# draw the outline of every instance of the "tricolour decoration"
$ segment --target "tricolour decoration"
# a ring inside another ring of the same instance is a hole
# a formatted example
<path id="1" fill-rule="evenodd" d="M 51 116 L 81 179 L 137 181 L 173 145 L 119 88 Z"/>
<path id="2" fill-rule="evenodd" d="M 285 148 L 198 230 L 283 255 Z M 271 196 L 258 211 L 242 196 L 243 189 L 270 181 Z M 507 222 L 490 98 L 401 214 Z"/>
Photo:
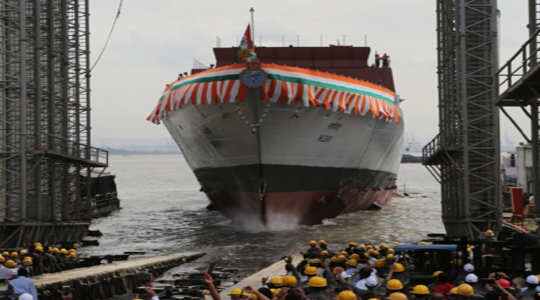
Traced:
<path id="1" fill-rule="evenodd" d="M 261 88 L 261 101 L 291 105 L 302 105 L 306 107 L 320 107 L 326 110 L 362 116 L 369 115 L 374 118 L 399 123 L 401 118 L 401 112 L 399 107 L 396 103 L 396 96 L 394 92 L 377 84 L 331 73 L 324 72 L 303 68 L 272 64 L 261 64 L 261 68 L 269 77 Z M 218 105 L 245 101 L 247 96 L 247 87 L 240 82 L 240 74 L 246 67 L 242 64 L 235 64 L 207 70 L 178 80 L 166 85 L 165 89 L 155 108 L 146 119 L 157 124 L 167 113 L 188 105 Z"/>

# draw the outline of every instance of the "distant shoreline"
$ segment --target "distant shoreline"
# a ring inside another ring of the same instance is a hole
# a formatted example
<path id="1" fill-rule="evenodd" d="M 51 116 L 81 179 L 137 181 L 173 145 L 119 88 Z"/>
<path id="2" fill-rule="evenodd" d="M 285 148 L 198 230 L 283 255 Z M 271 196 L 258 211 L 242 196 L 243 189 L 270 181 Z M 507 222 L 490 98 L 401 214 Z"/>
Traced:
<path id="1" fill-rule="evenodd" d="M 151 151 L 127 150 L 123 149 L 118 149 L 104 148 L 109 151 L 109 154 L 114 155 L 120 155 L 124 156 L 135 155 L 165 155 L 178 154 L 182 155 L 180 151 L 174 151 L 170 150 L 162 151 L 159 150 Z M 422 157 L 408 154 L 404 154 L 401 159 L 401 163 L 422 163 Z"/>

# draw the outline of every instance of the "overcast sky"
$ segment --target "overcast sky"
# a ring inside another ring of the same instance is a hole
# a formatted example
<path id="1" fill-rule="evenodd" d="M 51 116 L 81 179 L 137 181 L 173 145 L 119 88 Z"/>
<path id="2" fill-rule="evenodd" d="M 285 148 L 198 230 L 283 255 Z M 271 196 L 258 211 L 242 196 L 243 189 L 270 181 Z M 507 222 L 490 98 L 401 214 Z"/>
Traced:
<path id="1" fill-rule="evenodd" d="M 438 131 L 436 56 L 435 0 L 343 0 L 335 1 L 311 0 L 237 1 L 125 0 L 122 13 L 110 44 L 102 59 L 92 74 L 92 114 L 94 143 L 99 144 L 119 145 L 157 143 L 170 140 L 164 126 L 156 126 L 144 120 L 156 103 L 165 83 L 173 80 L 179 72 L 187 71 L 192 67 L 194 58 L 206 64 L 214 63 L 212 49 L 216 44 L 216 37 L 220 37 L 222 46 L 231 46 L 238 42 L 249 19 L 249 9 L 252 5 L 256 10 L 256 43 L 280 45 L 283 36 L 288 44 L 295 44 L 298 36 L 302 45 L 318 45 L 322 34 L 325 45 L 345 36 L 346 42 L 362 46 L 365 34 L 372 50 L 390 53 L 398 94 L 407 101 L 402 104 L 406 123 L 406 135 L 409 140 L 414 137 L 419 144 L 431 139 Z M 527 21 L 526 0 L 499 0 L 501 14 L 501 62 L 506 61 L 527 38 Z M 101 48 L 111 25 L 119 0 L 92 0 L 91 5 L 91 48 L 93 61 Z M 507 122 L 503 122 L 502 142 L 519 141 L 518 136 Z"/>

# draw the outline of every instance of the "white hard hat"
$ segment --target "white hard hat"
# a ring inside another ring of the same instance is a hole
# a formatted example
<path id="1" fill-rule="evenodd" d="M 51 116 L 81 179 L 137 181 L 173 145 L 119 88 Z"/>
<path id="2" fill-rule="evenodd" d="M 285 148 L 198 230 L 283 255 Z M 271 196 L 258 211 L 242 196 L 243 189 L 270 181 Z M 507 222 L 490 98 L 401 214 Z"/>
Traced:
<path id="1" fill-rule="evenodd" d="M 369 287 L 376 287 L 378 284 L 378 280 L 376 276 L 369 276 L 366 281 L 366 286 Z"/>
<path id="2" fill-rule="evenodd" d="M 470 272 L 474 272 L 475 268 L 473 267 L 475 266 L 469 263 L 468 263 L 466 264 L 465 264 L 463 268 L 465 270 L 463 271 Z"/>
<path id="3" fill-rule="evenodd" d="M 534 275 L 530 275 L 528 276 L 527 276 L 526 280 L 527 284 L 536 285 L 540 284 L 539 283 L 538 277 Z"/>
<path id="4" fill-rule="evenodd" d="M 34 300 L 33 296 L 32 295 L 27 293 L 25 293 L 21 294 L 18 298 L 18 300 Z"/>
<path id="5" fill-rule="evenodd" d="M 466 283 L 478 283 L 478 276 L 473 273 L 469 273 L 471 274 L 466 275 L 465 280 Z"/>

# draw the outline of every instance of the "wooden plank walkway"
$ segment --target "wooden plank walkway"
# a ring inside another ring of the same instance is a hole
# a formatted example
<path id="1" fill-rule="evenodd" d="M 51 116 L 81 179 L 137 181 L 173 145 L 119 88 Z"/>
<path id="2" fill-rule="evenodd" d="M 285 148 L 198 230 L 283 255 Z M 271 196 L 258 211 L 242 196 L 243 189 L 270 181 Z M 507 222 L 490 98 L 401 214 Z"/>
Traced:
<path id="1" fill-rule="evenodd" d="M 159 265 L 166 266 L 171 268 L 186 262 L 194 260 L 205 255 L 204 253 L 184 253 L 169 255 L 135 259 L 108 264 L 84 268 L 74 269 L 56 273 L 51 273 L 33 277 L 31 277 L 39 290 L 48 286 L 71 282 L 88 278 L 97 278 L 115 273 L 127 272 L 133 270 L 149 269 Z"/>
<path id="2" fill-rule="evenodd" d="M 269 278 L 276 275 L 284 275 L 286 271 L 285 270 L 285 264 L 284 260 L 280 260 L 263 269 L 243 279 L 239 282 L 232 286 L 222 291 L 220 294 L 223 298 L 223 299 L 227 299 L 230 289 L 235 288 L 243 288 L 247 286 L 250 286 L 256 289 L 260 288 L 262 285 L 262 278 Z M 302 259 L 302 255 L 293 255 L 293 265 L 297 265 Z M 205 300 L 206 299 L 212 300 L 210 296 L 205 296 Z"/>

